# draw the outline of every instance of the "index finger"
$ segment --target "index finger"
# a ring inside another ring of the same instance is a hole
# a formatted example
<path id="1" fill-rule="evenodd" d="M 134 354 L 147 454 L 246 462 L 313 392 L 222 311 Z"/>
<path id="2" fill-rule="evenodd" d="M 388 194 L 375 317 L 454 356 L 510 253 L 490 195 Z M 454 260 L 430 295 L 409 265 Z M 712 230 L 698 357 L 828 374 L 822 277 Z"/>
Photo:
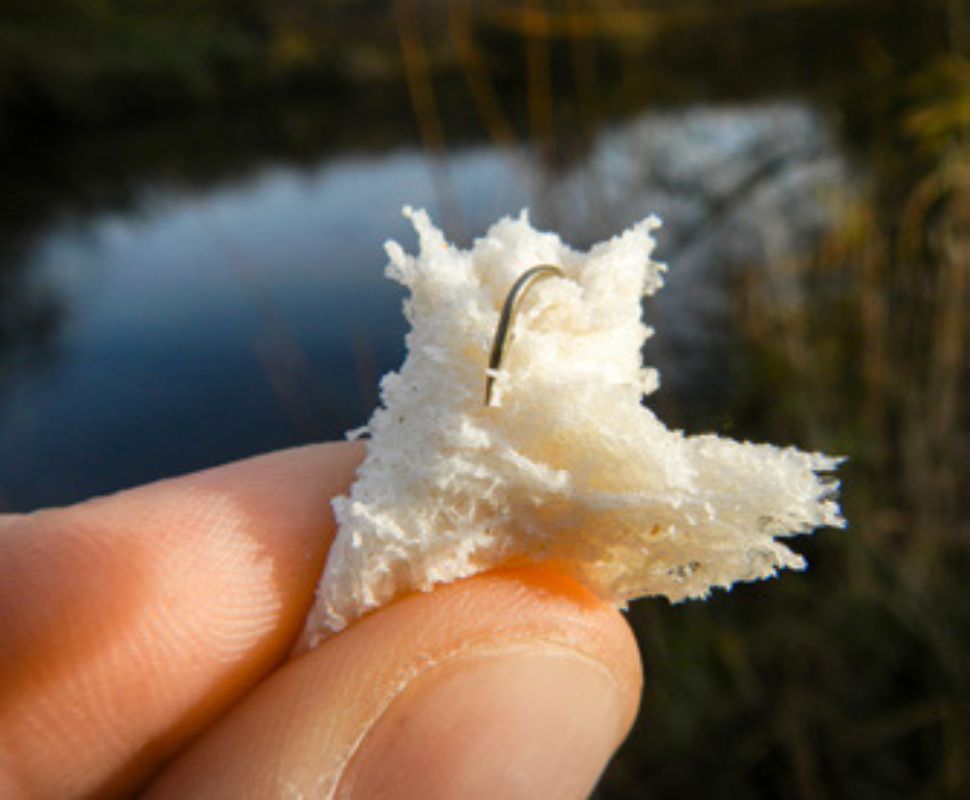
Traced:
<path id="1" fill-rule="evenodd" d="M 329 497 L 347 490 L 364 450 L 360 444 L 328 444 L 290 450 L 151 485 L 73 507 L 6 519 L 0 529 L 0 794 L 38 796 L 116 793 L 134 785 L 215 719 L 285 656 L 303 625 L 334 529 Z"/>

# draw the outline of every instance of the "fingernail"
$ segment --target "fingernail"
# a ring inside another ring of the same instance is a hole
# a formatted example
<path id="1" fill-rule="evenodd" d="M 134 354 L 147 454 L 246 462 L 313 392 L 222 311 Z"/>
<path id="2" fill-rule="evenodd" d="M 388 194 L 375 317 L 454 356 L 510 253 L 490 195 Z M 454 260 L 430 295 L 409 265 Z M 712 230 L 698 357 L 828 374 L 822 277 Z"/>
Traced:
<path id="1" fill-rule="evenodd" d="M 605 667 L 578 653 L 546 646 L 453 659 L 416 678 L 392 703 L 361 744 L 342 781 L 339 796 L 357 798 L 580 798 L 588 796 L 626 730 L 619 686 Z"/>

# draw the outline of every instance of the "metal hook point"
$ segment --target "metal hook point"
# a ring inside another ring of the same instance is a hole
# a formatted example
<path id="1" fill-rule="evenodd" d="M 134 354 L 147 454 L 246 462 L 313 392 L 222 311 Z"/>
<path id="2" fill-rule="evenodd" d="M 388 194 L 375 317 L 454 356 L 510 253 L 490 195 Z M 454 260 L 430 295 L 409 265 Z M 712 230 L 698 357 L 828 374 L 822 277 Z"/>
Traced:
<path id="1" fill-rule="evenodd" d="M 486 379 L 484 405 L 490 407 L 496 374 L 499 369 L 510 342 L 512 325 L 526 293 L 538 280 L 551 276 L 564 277 L 563 271 L 557 266 L 546 263 L 531 268 L 522 274 L 513 285 L 505 299 L 501 312 L 498 325 L 493 339 Z"/>

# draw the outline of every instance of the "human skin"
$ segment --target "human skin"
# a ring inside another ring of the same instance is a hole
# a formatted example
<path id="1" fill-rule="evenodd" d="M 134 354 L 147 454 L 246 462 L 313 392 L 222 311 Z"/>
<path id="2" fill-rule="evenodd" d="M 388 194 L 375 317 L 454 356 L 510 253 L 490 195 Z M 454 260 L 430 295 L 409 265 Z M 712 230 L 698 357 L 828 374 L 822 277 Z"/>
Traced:
<path id="1" fill-rule="evenodd" d="M 489 573 L 392 602 L 307 653 L 295 646 L 335 529 L 328 498 L 347 491 L 363 453 L 362 444 L 317 445 L 279 452 L 60 509 L 0 517 L 0 798 L 112 797 L 141 792 L 157 798 L 380 797 L 411 798 L 582 797 L 588 794 L 635 718 L 642 683 L 636 643 L 621 615 L 569 579 L 549 569 L 525 568 Z"/>

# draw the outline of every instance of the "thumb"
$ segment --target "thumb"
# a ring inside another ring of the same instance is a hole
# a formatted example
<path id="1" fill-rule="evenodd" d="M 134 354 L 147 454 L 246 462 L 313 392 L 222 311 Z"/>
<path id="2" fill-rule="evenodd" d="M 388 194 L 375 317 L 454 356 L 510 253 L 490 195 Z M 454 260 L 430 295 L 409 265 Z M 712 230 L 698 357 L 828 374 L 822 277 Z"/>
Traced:
<path id="1" fill-rule="evenodd" d="M 149 797 L 230 797 L 481 798 L 586 797 L 633 722 L 642 681 L 636 645 L 621 615 L 570 580 L 549 570 L 530 568 L 490 573 L 401 600 L 374 613 L 280 669 L 158 778 Z"/>

